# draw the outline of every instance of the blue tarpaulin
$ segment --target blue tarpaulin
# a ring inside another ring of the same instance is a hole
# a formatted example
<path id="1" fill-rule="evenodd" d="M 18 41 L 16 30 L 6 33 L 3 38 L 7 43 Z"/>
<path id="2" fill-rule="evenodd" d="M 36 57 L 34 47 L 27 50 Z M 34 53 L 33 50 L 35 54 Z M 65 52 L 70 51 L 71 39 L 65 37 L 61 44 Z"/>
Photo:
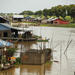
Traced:
<path id="1" fill-rule="evenodd" d="M 8 46 L 12 46 L 13 44 L 9 42 L 2 40 L 0 40 L 0 47 Z"/>

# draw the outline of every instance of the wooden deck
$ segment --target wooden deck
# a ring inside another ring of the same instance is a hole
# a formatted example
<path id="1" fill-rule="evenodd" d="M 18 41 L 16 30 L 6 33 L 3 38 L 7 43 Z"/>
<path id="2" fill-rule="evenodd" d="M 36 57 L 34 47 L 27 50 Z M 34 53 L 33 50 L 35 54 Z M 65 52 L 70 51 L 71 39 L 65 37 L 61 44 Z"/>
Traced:
<path id="1" fill-rule="evenodd" d="M 37 38 L 19 38 L 7 37 L 0 37 L 0 39 L 5 40 L 17 41 L 37 41 Z"/>

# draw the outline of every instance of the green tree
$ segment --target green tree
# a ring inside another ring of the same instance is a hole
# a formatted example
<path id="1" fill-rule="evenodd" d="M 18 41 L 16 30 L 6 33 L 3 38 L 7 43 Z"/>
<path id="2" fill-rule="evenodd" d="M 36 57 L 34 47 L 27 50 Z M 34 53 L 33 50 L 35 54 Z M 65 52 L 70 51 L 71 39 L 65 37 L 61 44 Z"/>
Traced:
<path id="1" fill-rule="evenodd" d="M 35 13 L 31 11 L 24 11 L 21 13 L 19 14 L 32 15 L 40 16 L 44 15 L 46 19 L 48 16 L 55 16 L 60 17 L 60 16 L 64 18 L 66 16 L 70 16 L 74 19 L 72 20 L 75 21 L 75 4 L 70 4 L 72 5 L 63 5 L 65 6 L 60 5 L 50 8 L 52 9 L 47 9 L 36 11 Z"/>
<path id="2" fill-rule="evenodd" d="M 40 10 L 38 11 L 37 12 L 36 10 L 35 15 L 37 15 L 41 16 L 42 15 L 42 11 Z"/>
<path id="3" fill-rule="evenodd" d="M 65 20 L 71 22 L 74 20 L 70 17 L 72 16 L 65 16 Z"/>
<path id="4" fill-rule="evenodd" d="M 43 11 L 43 15 L 47 18 L 47 15 L 49 15 L 49 13 L 48 9 L 44 9 Z"/>
<path id="5" fill-rule="evenodd" d="M 41 15 L 41 18 L 44 19 L 46 17 L 43 15 Z"/>
<path id="6" fill-rule="evenodd" d="M 33 15 L 35 13 L 31 11 L 24 11 L 19 14 L 24 15 Z"/>
<path id="7" fill-rule="evenodd" d="M 52 16 L 47 16 L 47 18 L 50 18 Z"/>
<path id="8" fill-rule="evenodd" d="M 19 57 L 17 58 L 16 59 L 16 63 L 14 64 L 18 64 L 16 65 L 21 64 L 21 58 Z"/>

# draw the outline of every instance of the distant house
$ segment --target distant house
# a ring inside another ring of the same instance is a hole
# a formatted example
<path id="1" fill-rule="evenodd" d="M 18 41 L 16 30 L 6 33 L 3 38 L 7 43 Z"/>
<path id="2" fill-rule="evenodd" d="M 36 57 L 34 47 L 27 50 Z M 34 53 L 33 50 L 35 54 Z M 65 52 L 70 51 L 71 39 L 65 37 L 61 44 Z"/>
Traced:
<path id="1" fill-rule="evenodd" d="M 50 17 L 52 18 L 49 18 L 47 22 L 51 24 L 53 24 L 53 21 L 59 18 Z"/>
<path id="2" fill-rule="evenodd" d="M 53 21 L 53 24 L 70 24 L 68 23 L 70 22 L 59 19 L 57 19 Z"/>
<path id="3" fill-rule="evenodd" d="M 0 17 L 0 23 L 8 23 L 10 22 L 1 16 Z"/>
<path id="4" fill-rule="evenodd" d="M 45 24 L 48 23 L 48 20 L 46 19 L 44 19 L 40 22 Z"/>
<path id="5" fill-rule="evenodd" d="M 58 18 L 50 18 L 49 20 L 48 18 L 48 23 L 53 24 L 69 24 L 69 22 L 67 21 L 62 20 Z"/>
<path id="6" fill-rule="evenodd" d="M 42 19 L 39 17 L 38 17 L 34 19 L 34 22 L 38 22 L 41 23 Z"/>
<path id="7" fill-rule="evenodd" d="M 30 18 L 32 17 L 28 16 L 24 18 L 27 20 L 32 19 Z"/>
<path id="8" fill-rule="evenodd" d="M 29 16 L 26 17 L 25 18 L 24 17 L 25 21 L 33 22 L 34 20 L 35 19 Z"/>
<path id="9" fill-rule="evenodd" d="M 22 22 L 24 20 L 24 16 L 22 15 L 13 15 L 12 20 L 14 22 Z"/>

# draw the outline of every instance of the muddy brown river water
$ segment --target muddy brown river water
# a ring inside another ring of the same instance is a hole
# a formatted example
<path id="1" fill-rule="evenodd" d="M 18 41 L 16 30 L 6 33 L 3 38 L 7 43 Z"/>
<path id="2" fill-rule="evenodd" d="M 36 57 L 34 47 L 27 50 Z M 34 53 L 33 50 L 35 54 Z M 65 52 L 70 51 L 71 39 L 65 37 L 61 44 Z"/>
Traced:
<path id="1" fill-rule="evenodd" d="M 51 64 L 35 65 L 22 65 L 14 67 L 8 70 L 2 71 L 1 70 L 0 75 L 74 75 L 75 69 L 75 28 L 68 28 L 52 27 L 29 27 L 32 31 L 33 29 L 33 33 L 36 35 L 40 35 L 44 38 L 48 38 L 50 39 L 48 43 L 45 43 L 45 44 L 47 48 L 49 47 L 53 49 L 53 61 L 57 61 L 59 62 L 54 62 Z M 19 51 L 20 52 L 22 46 L 22 51 L 24 51 L 35 48 L 35 49 L 39 49 L 39 48 L 41 44 L 42 43 L 36 42 L 23 42 L 21 43 L 17 43 L 16 42 L 15 47 L 18 47 L 18 51 L 17 52 L 19 53 L 14 53 L 16 54 L 14 55 L 18 57 L 20 55 Z M 64 52 L 67 46 L 68 40 L 70 41 L 71 39 L 72 41 L 70 45 L 67 50 L 67 52 L 65 55 Z"/>

